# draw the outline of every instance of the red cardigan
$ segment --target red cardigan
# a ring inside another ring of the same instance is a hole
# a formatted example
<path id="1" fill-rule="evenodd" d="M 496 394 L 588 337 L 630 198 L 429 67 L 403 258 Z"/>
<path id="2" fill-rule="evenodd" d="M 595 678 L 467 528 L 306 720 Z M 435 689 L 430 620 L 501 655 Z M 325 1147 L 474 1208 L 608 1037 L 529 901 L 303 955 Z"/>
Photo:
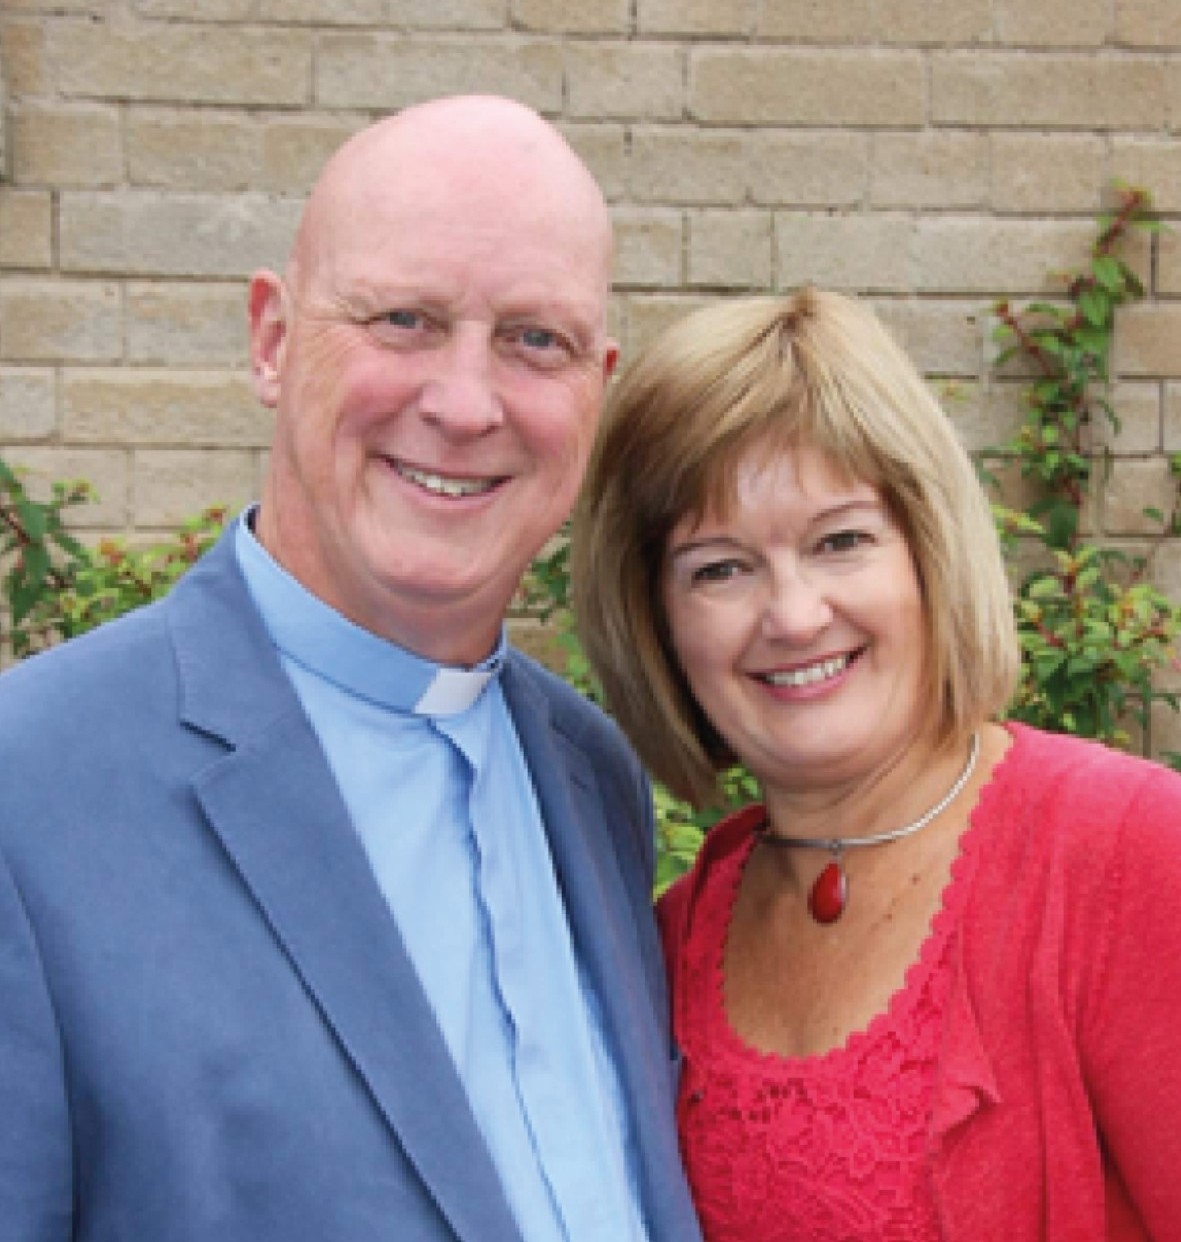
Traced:
<path id="1" fill-rule="evenodd" d="M 1181 775 L 1091 743 L 1010 725 L 1014 743 L 994 772 L 972 815 L 973 835 L 982 838 L 955 948 L 955 977 L 946 1013 L 930 1141 L 933 1182 L 943 1235 L 950 1242 L 1176 1242 L 1181 1239 Z M 665 894 L 658 907 L 673 990 L 675 1032 L 684 1035 L 678 984 L 679 947 L 691 925 L 697 892 L 709 883 L 713 862 L 742 845 L 753 818 L 741 812 L 711 831 L 694 869 Z"/>

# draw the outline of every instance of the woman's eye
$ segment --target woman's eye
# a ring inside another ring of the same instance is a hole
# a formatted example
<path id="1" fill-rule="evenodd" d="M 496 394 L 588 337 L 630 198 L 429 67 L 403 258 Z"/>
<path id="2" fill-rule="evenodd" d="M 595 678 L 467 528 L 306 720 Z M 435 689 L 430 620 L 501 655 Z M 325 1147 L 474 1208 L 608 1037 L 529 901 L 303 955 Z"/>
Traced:
<path id="1" fill-rule="evenodd" d="M 818 549 L 823 552 L 831 552 L 840 553 L 854 551 L 870 540 L 867 533 L 855 530 L 846 530 L 832 533 L 821 539 L 818 544 Z"/>
<path id="2" fill-rule="evenodd" d="M 692 584 L 708 584 L 726 582 L 738 576 L 743 570 L 742 564 L 735 560 L 721 560 L 700 565 L 694 568 L 691 573 L 690 577 Z"/>

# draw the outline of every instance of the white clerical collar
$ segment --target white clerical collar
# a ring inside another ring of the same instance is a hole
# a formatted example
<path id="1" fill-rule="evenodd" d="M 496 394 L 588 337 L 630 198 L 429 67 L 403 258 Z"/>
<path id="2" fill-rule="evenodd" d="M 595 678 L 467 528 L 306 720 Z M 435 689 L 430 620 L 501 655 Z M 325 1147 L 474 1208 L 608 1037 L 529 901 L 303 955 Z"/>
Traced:
<path id="1" fill-rule="evenodd" d="M 467 711 L 502 668 L 506 646 L 503 631 L 495 652 L 473 669 L 440 665 L 419 656 L 354 624 L 306 589 L 271 557 L 249 528 L 255 511 L 249 510 L 240 517 L 235 534 L 235 551 L 240 568 L 274 644 L 286 657 L 357 696 L 400 711 L 433 716 L 453 716 Z"/>

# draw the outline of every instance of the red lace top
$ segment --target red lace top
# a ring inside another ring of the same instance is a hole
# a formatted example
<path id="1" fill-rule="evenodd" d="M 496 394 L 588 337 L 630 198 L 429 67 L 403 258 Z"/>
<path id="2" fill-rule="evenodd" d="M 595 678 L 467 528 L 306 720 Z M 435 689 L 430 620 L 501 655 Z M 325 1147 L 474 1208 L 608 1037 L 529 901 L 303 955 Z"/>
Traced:
<path id="1" fill-rule="evenodd" d="M 839 1048 L 817 1057 L 791 1058 L 762 1053 L 744 1043 L 731 1028 L 724 1009 L 723 954 L 730 918 L 761 807 L 742 811 L 710 834 L 717 851 L 699 892 L 687 941 L 683 944 L 677 995 L 677 1035 L 685 1060 L 678 1110 L 682 1148 L 707 1242 L 932 1242 L 939 1237 L 928 1157 L 937 1057 L 951 972 L 951 948 L 966 885 L 959 860 L 923 950 L 887 1009 Z"/>

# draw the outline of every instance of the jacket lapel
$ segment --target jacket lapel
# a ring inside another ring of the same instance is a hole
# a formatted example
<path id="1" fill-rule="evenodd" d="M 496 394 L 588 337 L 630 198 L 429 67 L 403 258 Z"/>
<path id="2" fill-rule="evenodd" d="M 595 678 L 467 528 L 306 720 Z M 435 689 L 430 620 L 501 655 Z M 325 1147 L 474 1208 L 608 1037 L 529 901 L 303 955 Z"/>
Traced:
<path id="1" fill-rule="evenodd" d="M 188 726 L 222 739 L 229 750 L 197 776 L 193 786 L 200 805 L 287 957 L 456 1235 L 464 1239 L 519 1236 L 496 1174 L 424 992 L 364 855 L 318 742 L 275 655 L 233 558 L 232 532 L 173 590 L 169 610 L 182 685 L 182 719 Z"/>
<path id="2" fill-rule="evenodd" d="M 619 1076 L 622 1098 L 627 1102 L 645 1189 L 645 1210 L 656 1236 L 665 1236 L 658 1227 L 659 1218 L 682 1188 L 661 1187 L 661 1178 L 680 1169 L 672 1124 L 671 1077 L 666 1040 L 657 1021 L 660 964 L 645 877 L 632 877 L 630 886 L 620 871 L 608 816 L 621 810 L 606 805 L 589 756 L 552 721 L 549 700 L 518 661 L 506 669 L 505 692 L 534 782 L 577 955 L 594 989 Z M 628 896 L 639 882 L 638 908 Z M 651 938 L 650 952 L 645 952 L 645 935 Z"/>

